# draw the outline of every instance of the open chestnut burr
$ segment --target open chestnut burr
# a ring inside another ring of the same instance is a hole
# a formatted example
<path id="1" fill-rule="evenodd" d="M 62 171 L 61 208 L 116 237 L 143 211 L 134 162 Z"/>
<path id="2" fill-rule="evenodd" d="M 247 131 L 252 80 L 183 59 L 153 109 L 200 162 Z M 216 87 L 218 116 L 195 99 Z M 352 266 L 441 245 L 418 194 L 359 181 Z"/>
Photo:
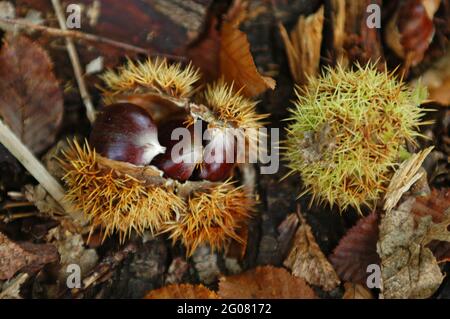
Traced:
<path id="1" fill-rule="evenodd" d="M 109 71 L 102 76 L 107 86 L 104 90 L 104 107 L 93 125 L 89 140 L 82 145 L 75 140 L 65 153 L 62 162 L 66 173 L 64 179 L 68 189 L 68 197 L 86 216 L 91 224 L 91 229 L 102 228 L 105 238 L 117 232 L 123 242 L 133 231 L 140 235 L 147 229 L 155 235 L 166 233 L 173 242 L 181 241 L 190 256 L 200 244 L 209 244 L 212 249 L 220 249 L 231 240 L 242 241 L 238 231 L 247 221 L 253 210 L 255 197 L 233 179 L 233 171 L 236 166 L 236 146 L 232 139 L 222 143 L 228 129 L 239 130 L 245 145 L 257 143 L 253 135 L 246 135 L 246 130 L 259 130 L 262 126 L 261 120 L 266 117 L 255 112 L 256 103 L 235 91 L 233 86 L 220 81 L 200 91 L 196 86 L 200 74 L 191 66 L 183 67 L 179 64 L 171 64 L 162 58 L 139 63 L 129 62 L 117 72 Z M 214 134 L 208 143 L 195 144 L 194 128 L 201 123 Z M 173 131 L 180 128 L 189 133 L 189 139 L 177 140 L 172 138 Z M 177 147 L 181 149 L 178 153 L 173 150 Z"/>

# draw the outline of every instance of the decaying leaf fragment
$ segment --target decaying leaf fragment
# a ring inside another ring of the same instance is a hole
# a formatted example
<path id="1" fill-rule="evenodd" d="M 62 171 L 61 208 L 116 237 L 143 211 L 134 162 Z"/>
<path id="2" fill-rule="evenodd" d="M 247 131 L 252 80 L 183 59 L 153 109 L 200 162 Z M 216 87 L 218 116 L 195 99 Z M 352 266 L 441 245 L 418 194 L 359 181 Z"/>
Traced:
<path id="1" fill-rule="evenodd" d="M 219 299 L 218 295 L 213 291 L 210 290 L 202 285 L 180 284 L 173 284 L 148 292 L 147 295 L 143 298 L 148 299 Z"/>
<path id="2" fill-rule="evenodd" d="M 284 266 L 292 270 L 292 274 L 305 279 L 310 284 L 322 287 L 326 291 L 330 291 L 335 288 L 341 283 L 335 271 L 321 250 L 316 241 L 309 225 L 307 224 L 305 219 L 299 215 L 301 219 L 301 224 L 296 233 L 292 248 L 288 256 L 284 262 Z"/>
<path id="3" fill-rule="evenodd" d="M 0 115 L 13 132 L 35 153 L 41 152 L 53 143 L 62 120 L 63 110 L 63 101 L 62 92 L 53 71 L 53 65 L 48 55 L 42 48 L 25 37 L 8 34 L 0 54 Z"/>
<path id="4" fill-rule="evenodd" d="M 376 250 L 376 246 L 378 238 L 378 222 L 379 218 L 377 213 L 371 213 L 371 214 L 359 220 L 356 225 L 352 227 L 340 241 L 329 258 L 341 280 L 356 283 L 365 284 L 367 276 L 367 266 L 371 264 L 379 264 L 380 260 Z"/>
<path id="5" fill-rule="evenodd" d="M 430 147 L 422 151 L 411 156 L 409 159 L 402 163 L 395 173 L 390 182 L 384 198 L 385 202 L 384 209 L 387 213 L 391 211 L 397 204 L 401 198 L 403 194 L 409 190 L 413 184 L 417 182 L 425 173 L 425 171 L 420 169 L 423 162 L 430 152 L 432 151 L 433 147 Z"/>
<path id="6" fill-rule="evenodd" d="M 0 233 L 0 280 L 11 279 L 18 271 L 29 272 L 33 272 L 41 269 L 44 265 L 58 260 L 59 257 L 55 246 L 48 244 L 35 244 L 28 242 L 17 243 L 12 241 L 2 233 Z"/>
<path id="7" fill-rule="evenodd" d="M 222 298 L 247 299 L 285 299 L 289 298 L 296 299 L 313 299 L 317 297 L 314 292 L 302 278 L 293 276 L 284 269 L 271 266 L 264 266 L 253 269 L 241 274 L 227 277 L 220 278 L 218 295 Z"/>
<path id="8" fill-rule="evenodd" d="M 322 41 L 322 33 L 324 17 L 324 8 L 322 5 L 317 12 L 307 17 L 300 16 L 296 25 L 289 35 L 283 25 L 279 25 L 281 35 L 286 48 L 286 52 L 288 59 L 290 70 L 295 82 L 299 85 L 304 85 L 308 82 L 308 77 L 313 77 L 317 75 L 319 69 L 321 45 Z"/>
<path id="9" fill-rule="evenodd" d="M 376 247 L 381 259 L 382 285 L 382 296 L 387 299 L 398 298 L 428 298 L 438 289 L 444 277 L 431 250 L 426 246 L 433 240 L 450 241 L 450 232 L 446 229 L 450 223 L 450 211 L 447 211 L 443 221 L 438 224 L 433 224 L 431 216 L 423 217 L 415 221 L 411 210 L 416 199 L 411 197 L 395 209 L 387 212 L 380 222 L 380 237 Z"/>

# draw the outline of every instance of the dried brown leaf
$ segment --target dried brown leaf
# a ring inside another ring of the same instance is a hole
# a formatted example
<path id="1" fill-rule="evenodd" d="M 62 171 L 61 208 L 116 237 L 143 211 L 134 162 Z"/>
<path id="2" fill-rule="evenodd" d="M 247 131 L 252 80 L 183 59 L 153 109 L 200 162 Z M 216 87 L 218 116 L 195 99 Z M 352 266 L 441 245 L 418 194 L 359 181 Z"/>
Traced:
<path id="1" fill-rule="evenodd" d="M 180 284 L 173 284 L 148 292 L 147 295 L 143 298 L 148 299 L 219 299 L 218 295 L 213 291 L 210 290 L 202 285 Z"/>
<path id="2" fill-rule="evenodd" d="M 230 84 L 234 84 L 234 88 L 238 90 L 242 89 L 242 93 L 250 98 L 258 95 L 269 89 L 274 89 L 276 84 L 272 78 L 263 76 L 259 73 L 252 56 L 249 43 L 246 34 L 239 30 L 239 26 L 247 15 L 247 9 L 244 2 L 237 0 L 233 4 L 224 18 L 219 31 L 217 27 L 218 24 L 215 18 L 211 19 L 208 31 L 205 36 L 200 39 L 188 48 L 187 52 L 187 56 L 192 60 L 193 64 L 200 68 L 205 82 L 209 82 L 222 78 Z"/>
<path id="3" fill-rule="evenodd" d="M 367 276 L 367 266 L 371 264 L 379 264 L 380 260 L 376 250 L 376 245 L 378 238 L 378 216 L 375 212 L 357 221 L 356 225 L 352 227 L 340 241 L 329 258 L 332 264 L 336 270 L 341 280 L 349 282 L 365 284 Z"/>
<path id="4" fill-rule="evenodd" d="M 220 34 L 221 36 L 221 47 L 219 56 L 220 62 L 220 75 L 229 83 L 234 83 L 236 89 L 242 89 L 242 93 L 250 98 L 258 95 L 269 89 L 274 89 L 276 85 L 275 81 L 269 77 L 262 76 L 257 69 L 250 51 L 250 46 L 246 34 L 238 29 L 238 25 L 233 21 L 225 21 L 222 26 Z"/>
<path id="5" fill-rule="evenodd" d="M 35 153 L 41 152 L 53 143 L 62 120 L 63 110 L 63 103 L 62 92 L 53 71 L 53 65 L 47 54 L 42 48 L 25 37 L 8 35 L 0 54 L 0 115 L 18 137 Z"/>
<path id="6" fill-rule="evenodd" d="M 284 299 L 288 298 L 307 299 L 312 299 L 317 298 L 314 292 L 302 278 L 293 276 L 284 269 L 271 266 L 264 266 L 253 269 L 241 274 L 227 277 L 221 277 L 219 284 L 219 290 L 218 295 L 222 298 L 251 299 Z"/>
<path id="7" fill-rule="evenodd" d="M 299 85 L 306 85 L 308 81 L 308 77 L 315 77 L 319 71 L 320 55 L 322 39 L 322 33 L 324 17 L 324 8 L 323 6 L 315 13 L 307 17 L 300 16 L 296 25 L 290 33 L 289 37 L 287 32 L 281 24 L 279 26 L 282 38 L 285 45 L 291 73 L 295 82 Z"/>
<path id="8" fill-rule="evenodd" d="M 302 217 L 301 219 L 302 223 L 296 233 L 293 245 L 289 254 L 283 265 L 292 270 L 292 274 L 305 279 L 310 284 L 322 287 L 326 291 L 330 291 L 335 288 L 341 283 L 335 271 L 319 247 L 313 235 L 310 227 Z"/>
<path id="9" fill-rule="evenodd" d="M 344 286 L 345 291 L 343 297 L 343 299 L 373 299 L 373 296 L 370 290 L 367 289 L 367 288 L 360 284 L 350 283 L 345 283 Z"/>
<path id="10" fill-rule="evenodd" d="M 29 272 L 34 272 L 42 268 L 45 264 L 53 262 L 59 259 L 56 247 L 50 244 L 34 244 L 27 242 L 18 243 L 10 240 L 0 232 L 0 280 L 11 279 L 18 271 Z"/>
<path id="11" fill-rule="evenodd" d="M 446 229 L 450 223 L 450 211 L 447 212 L 441 223 L 433 224 L 431 216 L 423 217 L 415 221 L 411 211 L 416 198 L 409 198 L 398 207 L 385 215 L 382 219 L 380 225 L 380 236 L 377 246 L 377 251 L 381 258 L 382 288 L 383 297 L 388 299 L 395 298 L 428 298 L 438 289 L 444 277 L 441 272 L 436 260 L 431 251 L 427 246 L 432 240 L 450 241 L 450 232 Z"/>

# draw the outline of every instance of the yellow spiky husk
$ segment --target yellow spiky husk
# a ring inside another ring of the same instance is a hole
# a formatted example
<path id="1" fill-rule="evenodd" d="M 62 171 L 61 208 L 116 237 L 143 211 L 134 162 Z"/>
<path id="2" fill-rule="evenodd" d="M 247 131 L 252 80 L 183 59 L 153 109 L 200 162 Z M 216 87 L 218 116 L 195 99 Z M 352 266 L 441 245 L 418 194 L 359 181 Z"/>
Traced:
<path id="1" fill-rule="evenodd" d="M 185 202 L 174 193 L 171 188 L 156 186 L 149 187 L 143 182 L 129 175 L 119 173 L 110 168 L 101 167 L 98 162 L 96 152 L 90 148 L 86 141 L 82 148 L 75 140 L 64 153 L 64 158 L 61 162 L 66 173 L 63 179 L 68 187 L 67 200 L 73 203 L 78 209 L 82 211 L 90 222 L 91 231 L 100 226 L 104 232 L 104 238 L 114 233 L 118 233 L 122 243 L 134 231 L 141 235 L 147 229 L 155 234 L 160 231 L 163 224 L 171 219 L 177 214 L 187 208 Z"/>
<path id="2" fill-rule="evenodd" d="M 257 102 L 242 96 L 241 91 L 235 92 L 233 84 L 229 85 L 223 80 L 221 80 L 211 85 L 207 85 L 206 89 L 203 96 L 205 103 L 215 114 L 218 120 L 232 127 L 247 129 L 260 129 L 263 125 L 262 120 L 266 119 L 269 115 L 265 114 L 258 114 L 256 111 Z"/>
<path id="3" fill-rule="evenodd" d="M 134 62 L 130 60 L 122 67 L 117 70 L 119 71 L 110 70 L 104 73 L 101 77 L 105 83 L 104 96 L 106 102 L 114 102 L 115 96 L 120 95 L 144 94 L 153 93 L 173 98 L 182 99 L 190 98 L 195 89 L 194 85 L 200 78 L 200 74 L 198 70 L 190 64 L 184 68 L 180 63 L 170 64 L 166 59 L 162 58 L 150 59 L 144 62 Z"/>
<path id="4" fill-rule="evenodd" d="M 188 200 L 188 207 L 186 212 L 180 215 L 179 220 L 168 222 L 165 226 L 163 232 L 168 232 L 173 242 L 180 241 L 186 248 L 189 257 L 200 244 L 208 244 L 213 251 L 222 248 L 229 239 L 233 239 L 239 242 L 245 241 L 236 232 L 242 224 L 249 216 L 255 201 L 244 191 L 242 187 L 235 187 L 229 182 L 217 185 L 207 191 L 195 192 Z"/>

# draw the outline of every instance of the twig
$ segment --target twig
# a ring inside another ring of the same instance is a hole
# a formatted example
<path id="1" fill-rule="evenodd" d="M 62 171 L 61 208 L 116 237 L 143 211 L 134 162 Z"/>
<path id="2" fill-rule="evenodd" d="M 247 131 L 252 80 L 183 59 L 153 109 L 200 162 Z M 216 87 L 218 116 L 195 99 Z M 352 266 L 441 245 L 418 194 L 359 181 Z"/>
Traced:
<path id="1" fill-rule="evenodd" d="M 24 20 L 4 18 L 0 17 L 0 22 L 2 23 L 33 30 L 43 32 L 51 36 L 69 38 L 109 45 L 131 52 L 153 56 L 159 56 L 174 60 L 183 61 L 186 59 L 185 57 L 157 52 L 155 51 L 137 46 L 96 35 L 74 30 L 64 30 L 30 23 Z"/>
<path id="2" fill-rule="evenodd" d="M 62 187 L 46 169 L 40 162 L 2 120 L 0 120 L 0 143 L 4 145 L 8 150 L 28 171 L 62 207 L 68 213 L 74 212 L 72 206 L 64 200 L 65 191 Z"/>
<path id="3" fill-rule="evenodd" d="M 78 85 L 81 96 L 86 109 L 86 113 L 87 117 L 92 124 L 95 120 L 95 110 L 84 80 L 79 59 L 73 40 L 70 38 L 66 38 L 66 45 L 67 49 L 74 71 L 75 75 Z M 59 22 L 60 28 L 65 31 L 67 30 L 66 23 L 66 19 L 62 10 L 61 5 L 59 0 L 51 0 L 57 17 Z"/>

